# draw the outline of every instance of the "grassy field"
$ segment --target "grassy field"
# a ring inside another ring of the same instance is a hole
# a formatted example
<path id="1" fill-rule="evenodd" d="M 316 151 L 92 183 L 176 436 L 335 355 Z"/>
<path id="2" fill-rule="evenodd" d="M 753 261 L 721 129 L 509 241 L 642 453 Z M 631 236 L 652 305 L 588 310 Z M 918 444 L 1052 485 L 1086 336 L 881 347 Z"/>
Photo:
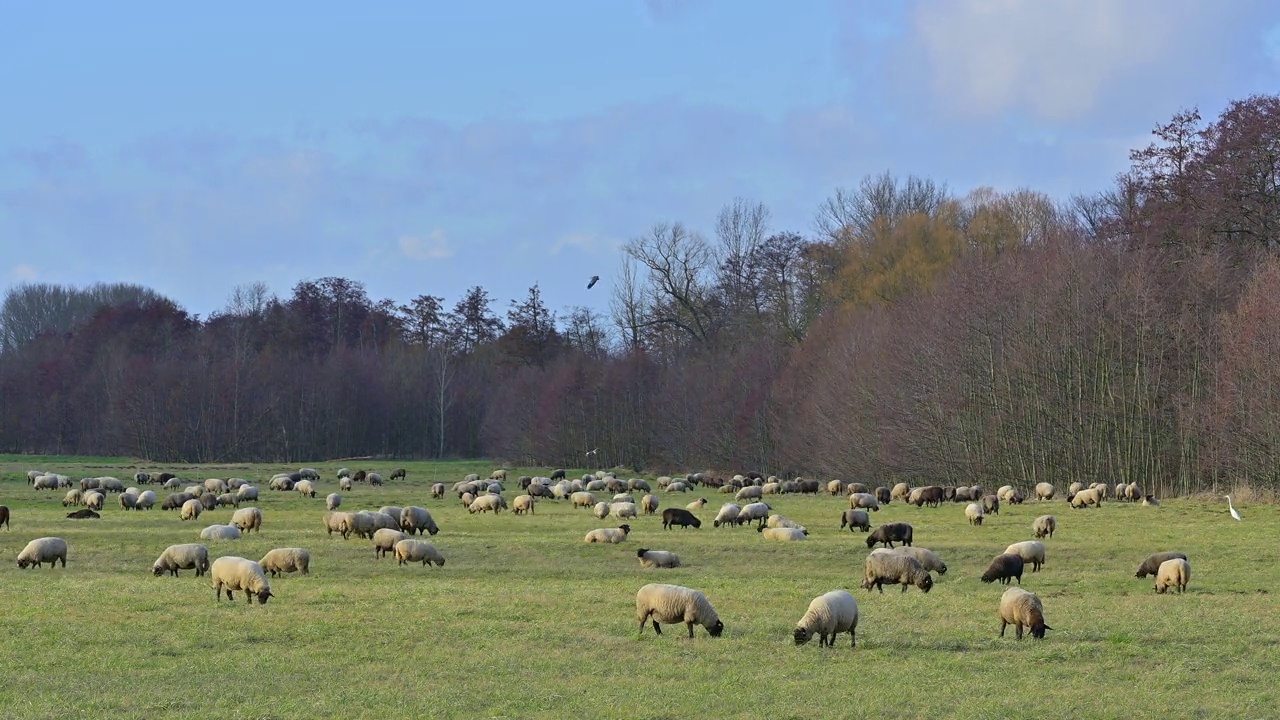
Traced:
<path id="1" fill-rule="evenodd" d="M 196 542 L 202 526 L 229 520 L 229 508 L 183 523 L 174 512 L 122 512 L 111 497 L 101 520 L 66 520 L 60 492 L 35 492 L 25 484 L 26 469 L 127 479 L 135 469 L 176 471 L 182 478 L 246 477 L 260 484 L 281 466 L 134 467 L 125 459 L 0 457 L 0 502 L 12 509 L 12 530 L 0 530 L 0 617 L 6 662 L 0 678 L 0 706 L 7 718 L 128 717 L 718 718 L 1255 717 L 1275 717 L 1280 654 L 1279 507 L 1261 504 L 1238 507 L 1246 520 L 1234 523 L 1220 503 L 1169 500 L 1159 509 L 1110 502 L 1099 510 L 1071 511 L 1063 500 L 1005 508 L 980 529 L 967 526 L 960 505 L 924 510 L 896 503 L 872 515 L 874 524 L 903 519 L 915 525 L 916 544 L 936 550 L 950 566 L 930 593 L 860 590 L 865 536 L 836 529 L 844 498 L 778 496 L 770 504 L 811 529 L 806 543 L 767 543 L 753 529 L 712 529 L 710 520 L 726 495 L 661 493 L 662 507 L 682 506 L 700 495 L 709 499 L 702 530 L 662 531 L 659 517 L 640 517 L 629 542 L 614 546 L 585 545 L 584 533 L 607 524 L 565 503 L 541 502 L 534 517 L 470 515 L 453 498 L 430 500 L 429 484 L 493 469 L 485 462 L 407 463 L 409 481 L 344 493 L 343 510 L 414 504 L 430 508 L 442 531 L 432 539 L 448 560 L 444 568 L 397 567 L 393 560 L 375 560 L 370 542 L 325 535 L 323 494 L 336 490 L 335 465 L 322 465 L 318 499 L 262 490 L 263 532 L 238 541 L 210 543 L 211 556 L 232 554 L 257 559 L 274 546 L 303 546 L 312 553 L 312 574 L 273 580 L 274 598 L 265 606 L 216 602 L 206 577 L 153 578 L 150 564 L 169 543 Z M 1030 538 L 1031 520 L 1045 512 L 1060 519 L 1045 569 L 1022 579 L 1043 601 L 1051 630 L 1044 641 L 1000 639 L 996 609 L 1003 586 L 977 580 L 990 558 L 1012 542 Z M 727 626 L 723 637 L 686 639 L 682 625 L 637 639 L 633 597 L 642 584 L 658 580 L 703 589 Z M 854 591 L 861 609 L 857 648 L 794 647 L 790 632 L 812 597 L 837 587 Z M 1148 553 L 1171 548 L 1188 553 L 1194 574 L 1187 595 L 1156 595 L 1133 571 Z M 71 545 L 67 569 L 18 570 L 13 559 L 28 539 L 60 535 Z M 641 547 L 677 551 L 687 566 L 673 570 L 641 570 L 634 553 Z M 392 464 L 359 464 L 386 473 Z"/>

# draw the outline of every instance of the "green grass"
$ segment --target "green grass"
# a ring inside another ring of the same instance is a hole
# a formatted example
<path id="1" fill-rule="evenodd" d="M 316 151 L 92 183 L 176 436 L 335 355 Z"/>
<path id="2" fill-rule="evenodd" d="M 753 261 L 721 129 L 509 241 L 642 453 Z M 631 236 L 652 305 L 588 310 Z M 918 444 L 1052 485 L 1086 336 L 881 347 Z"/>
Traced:
<path id="1" fill-rule="evenodd" d="M 239 541 L 211 544 L 211 554 L 258 558 L 274 546 L 303 546 L 312 553 L 312 575 L 275 579 L 269 605 L 217 602 L 205 577 L 154 578 L 149 566 L 167 544 L 196 541 L 200 527 L 228 520 L 231 510 L 218 510 L 184 524 L 174 512 L 124 513 L 110 503 L 99 521 L 67 521 L 59 493 L 37 493 L 26 486 L 24 471 L 34 466 L 71 475 L 131 475 L 132 461 L 5 458 L 0 463 L 0 501 L 13 510 L 12 530 L 0 530 L 0 615 L 6 663 L 0 678 L 0 707 L 12 718 L 118 717 L 237 718 L 350 717 L 617 718 L 654 717 L 825 718 L 1052 717 L 1056 718 L 1261 717 L 1273 715 L 1280 658 L 1279 508 L 1264 504 L 1240 507 L 1246 521 L 1234 523 L 1219 504 L 1169 500 L 1159 509 L 1110 502 L 1098 510 L 1071 511 L 1062 501 L 1005 508 L 982 528 L 969 528 L 958 505 L 923 510 L 896 503 L 873 515 L 874 524 L 903 519 L 915 525 L 917 544 L 937 551 L 951 568 L 929 594 L 891 589 L 881 595 L 859 590 L 865 536 L 836 530 L 843 498 L 783 496 L 770 499 L 776 510 L 809 526 L 810 540 L 800 543 L 767 542 L 750 529 L 713 529 L 709 521 L 726 496 L 712 493 L 660 494 L 663 507 L 682 506 L 701 494 L 709 499 L 702 530 L 663 531 L 657 516 L 638 519 L 631 540 L 618 546 L 585 545 L 581 536 L 604 523 L 563 503 L 541 502 L 534 517 L 468 515 L 455 499 L 431 500 L 428 485 L 492 469 L 487 462 L 407 463 L 409 481 L 344 493 L 343 510 L 414 504 L 430 508 L 443 531 L 432 540 L 449 560 L 444 568 L 403 567 L 374 559 L 370 542 L 325 535 L 323 494 L 336 490 L 335 465 L 323 465 L 317 500 L 263 490 L 264 530 Z M 1051 629 L 1045 641 L 1000 639 L 996 610 L 1003 587 L 977 580 L 990 557 L 1029 535 L 1032 519 L 1043 512 L 1057 515 L 1060 524 L 1043 571 L 1024 575 L 1024 587 L 1041 595 Z M 704 590 L 727 626 L 723 638 L 684 638 L 682 625 L 637 639 L 633 596 L 642 583 L 673 582 Z M 855 592 L 861 611 L 857 650 L 793 646 L 790 632 L 813 596 L 841 586 Z M 1188 552 L 1194 573 L 1187 595 L 1154 595 L 1151 581 L 1132 578 L 1147 553 L 1168 548 Z M 19 571 L 12 560 L 28 539 L 59 535 L 71 545 L 68 568 Z M 264 483 L 277 465 L 176 467 L 183 479 L 242 476 Z M 639 547 L 678 551 L 686 568 L 642 571 L 634 555 Z M 354 464 L 387 473 L 396 463 Z"/>

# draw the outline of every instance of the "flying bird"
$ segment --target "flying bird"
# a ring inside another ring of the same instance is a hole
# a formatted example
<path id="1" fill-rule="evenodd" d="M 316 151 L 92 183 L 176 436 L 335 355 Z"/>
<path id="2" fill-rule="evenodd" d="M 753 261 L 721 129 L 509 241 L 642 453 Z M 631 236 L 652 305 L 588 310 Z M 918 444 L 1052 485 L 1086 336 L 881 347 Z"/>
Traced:
<path id="1" fill-rule="evenodd" d="M 1230 514 L 1234 519 L 1238 521 L 1242 521 L 1242 516 L 1234 508 L 1232 504 L 1231 499 L 1229 495 L 1224 496 L 1228 501 Z"/>
<path id="2" fill-rule="evenodd" d="M 586 456 L 590 456 L 597 455 L 599 450 L 598 448 L 585 452 Z"/>
<path id="3" fill-rule="evenodd" d="M 588 290 L 592 289 L 599 280 L 601 276 L 595 275 L 591 277 L 587 287 Z"/>

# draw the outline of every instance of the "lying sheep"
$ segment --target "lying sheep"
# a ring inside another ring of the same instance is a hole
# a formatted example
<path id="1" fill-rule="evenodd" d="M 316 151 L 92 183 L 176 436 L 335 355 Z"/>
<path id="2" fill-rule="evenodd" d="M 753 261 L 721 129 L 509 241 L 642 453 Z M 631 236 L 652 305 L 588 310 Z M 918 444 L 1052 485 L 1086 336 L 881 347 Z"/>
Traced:
<path id="1" fill-rule="evenodd" d="M 514 498 L 512 504 L 512 512 L 518 516 L 525 513 L 534 514 L 535 502 L 534 497 L 525 493 Z"/>
<path id="2" fill-rule="evenodd" d="M 739 524 L 739 517 L 741 510 L 740 506 L 734 503 L 726 503 L 719 510 L 716 517 L 713 522 L 713 527 L 719 527 L 722 525 L 735 525 Z"/>
<path id="3" fill-rule="evenodd" d="M 642 548 L 637 551 L 637 555 L 642 568 L 673 568 L 680 567 L 681 563 L 679 558 L 674 552 L 655 550 L 651 550 Z"/>
<path id="4" fill-rule="evenodd" d="M 252 531 L 259 532 L 263 523 L 263 513 L 258 507 L 247 507 L 235 511 L 232 516 L 230 525 L 234 526 L 244 532 Z"/>
<path id="5" fill-rule="evenodd" d="M 102 518 L 100 514 L 88 508 L 84 508 L 67 514 L 65 518 L 72 519 L 97 519 Z"/>
<path id="6" fill-rule="evenodd" d="M 210 565 L 207 545 L 194 543 L 169 545 L 153 564 L 153 574 L 159 576 L 167 572 L 178 578 L 180 569 L 195 569 L 197 577 L 204 575 L 209 569 Z"/>
<path id="7" fill-rule="evenodd" d="M 1055 494 L 1055 488 L 1051 483 L 1045 482 L 1040 482 L 1035 487 L 1035 492 L 1038 500 L 1044 501 L 1048 500 L 1052 500 Z"/>
<path id="8" fill-rule="evenodd" d="M 807 528 L 797 522 L 778 514 L 771 514 L 767 520 L 765 526 L 771 528 L 793 528 L 807 531 Z"/>
<path id="9" fill-rule="evenodd" d="M 807 643 L 816 635 L 820 638 L 819 647 L 834 647 L 836 636 L 847 631 L 851 637 L 851 647 L 856 647 L 856 629 L 859 617 L 859 611 L 855 598 L 845 590 L 832 590 L 812 600 L 805 615 L 801 618 L 793 632 L 794 643 L 798 646 Z"/>
<path id="10" fill-rule="evenodd" d="M 1166 592 L 1169 587 L 1177 587 L 1179 594 L 1184 592 L 1190 579 L 1191 571 L 1189 563 L 1186 559 L 1178 558 L 1172 558 L 1163 562 L 1159 567 L 1156 576 L 1154 588 L 1156 592 L 1162 594 Z"/>
<path id="11" fill-rule="evenodd" d="M 1029 629 L 1033 638 L 1043 639 L 1046 630 L 1053 629 L 1045 623 L 1041 601 L 1036 595 L 1019 587 L 1010 587 L 1002 595 L 999 607 L 1001 622 L 1000 637 L 1004 637 L 1007 626 L 1011 624 L 1015 626 L 1017 640 L 1023 639 L 1023 627 Z"/>
<path id="12" fill-rule="evenodd" d="M 933 587 L 932 577 L 914 557 L 894 552 L 877 550 L 869 554 L 864 562 L 864 580 L 862 587 L 868 590 L 875 588 L 883 595 L 883 584 L 901 584 L 903 593 L 913 584 L 926 593 Z"/>
<path id="13" fill-rule="evenodd" d="M 309 575 L 310 552 L 302 548 L 290 547 L 272 549 L 259 561 L 259 565 L 273 577 L 286 573 L 299 572 L 303 575 Z"/>
<path id="14" fill-rule="evenodd" d="M 794 528 L 783 528 L 759 527 L 757 529 L 765 539 L 783 541 L 801 541 L 807 539 L 807 531 Z"/>
<path id="15" fill-rule="evenodd" d="M 969 503 L 965 509 L 965 515 L 970 525 L 981 526 L 984 519 L 984 512 L 982 506 L 976 503 Z"/>
<path id="16" fill-rule="evenodd" d="M 851 532 L 856 528 L 865 532 L 869 531 L 871 526 L 869 514 L 866 511 L 860 510 L 849 509 L 842 512 L 840 528 L 849 527 Z"/>
<path id="17" fill-rule="evenodd" d="M 1020 586 L 1024 563 L 1019 555 L 1008 553 L 996 556 L 980 578 L 985 584 L 998 580 L 1003 584 L 1008 584 L 1012 578 L 1016 578 Z"/>
<path id="18" fill-rule="evenodd" d="M 678 508 L 669 508 L 664 510 L 662 516 L 664 529 L 668 530 L 675 526 L 700 528 L 701 523 L 699 519 L 687 510 Z"/>
<path id="19" fill-rule="evenodd" d="M 1159 567 L 1165 562 L 1172 559 L 1179 559 L 1188 560 L 1187 555 L 1181 552 L 1173 551 L 1167 551 L 1152 554 L 1145 559 L 1139 566 L 1135 575 L 1136 578 L 1144 578 L 1150 575 L 1155 575 L 1158 571 Z"/>
<path id="20" fill-rule="evenodd" d="M 601 543 L 616 544 L 625 541 L 631 529 L 630 525 L 626 524 L 622 524 L 616 528 L 601 528 L 590 531 L 584 538 L 585 543 Z"/>
<path id="21" fill-rule="evenodd" d="M 872 548 L 880 542 L 890 549 L 894 547 L 893 542 L 901 542 L 908 546 L 912 545 L 913 535 L 913 528 L 909 523 L 901 522 L 882 524 L 868 535 L 866 542 L 868 548 Z"/>
<path id="22" fill-rule="evenodd" d="M 1051 515 L 1045 515 L 1037 518 L 1033 523 L 1033 533 L 1035 538 L 1040 539 L 1046 537 L 1051 538 L 1056 530 L 1056 518 Z"/>
<path id="23" fill-rule="evenodd" d="M 438 533 L 439 529 L 429 511 L 424 508 L 416 506 L 409 506 L 402 509 L 399 519 L 399 528 L 411 535 L 426 532 L 433 536 Z"/>
<path id="24" fill-rule="evenodd" d="M 680 585 L 656 584 L 644 585 L 638 592 L 636 598 L 636 616 L 640 623 L 639 632 L 642 636 L 645 623 L 651 620 L 655 634 L 662 635 L 660 623 L 672 624 L 682 622 L 687 625 L 689 637 L 693 637 L 694 624 L 702 625 L 712 637 L 718 637 L 723 633 L 724 625 L 703 593 Z"/>
<path id="25" fill-rule="evenodd" d="M 207 527 L 202 530 L 200 534 L 200 539 L 209 540 L 236 540 L 241 538 L 242 534 L 239 528 L 233 525 L 225 525 L 215 524 Z"/>
<path id="26" fill-rule="evenodd" d="M 332 511 L 336 509 L 341 505 L 342 499 L 341 495 L 337 493 L 331 493 L 326 496 L 326 510 Z"/>
<path id="27" fill-rule="evenodd" d="M 57 561 L 61 560 L 62 568 L 66 567 L 68 547 L 64 539 L 56 537 L 42 537 L 30 541 L 17 556 L 17 566 L 22 569 L 32 566 L 39 567 L 44 563 L 49 563 L 51 569 L 56 566 Z"/>
<path id="28" fill-rule="evenodd" d="M 424 567 L 433 564 L 443 567 L 446 561 L 433 544 L 414 539 L 406 539 L 395 543 L 394 550 L 398 565 L 403 565 L 413 562 L 421 562 Z"/>
<path id="29" fill-rule="evenodd" d="M 216 599 L 220 601 L 222 592 L 225 588 L 229 602 L 234 600 L 233 591 L 242 589 L 246 594 L 246 601 L 252 604 L 252 599 L 256 596 L 260 604 L 265 604 L 272 595 L 270 585 L 261 565 L 245 558 L 233 556 L 223 556 L 213 562 L 210 572 Z"/>
<path id="30" fill-rule="evenodd" d="M 394 552 L 395 545 L 402 540 L 410 538 L 403 531 L 384 528 L 376 531 L 373 536 L 373 544 L 375 548 L 375 558 L 383 558 L 388 554 Z"/>
<path id="31" fill-rule="evenodd" d="M 1143 499 L 1141 505 L 1145 507 L 1160 507 L 1160 502 L 1152 495 L 1146 495 Z"/>
<path id="32" fill-rule="evenodd" d="M 708 502 L 706 498 L 698 498 L 698 499 L 686 505 L 686 509 L 690 511 L 699 511 L 703 509 Z"/>
<path id="33" fill-rule="evenodd" d="M 902 546 L 893 549 L 892 552 L 914 557 L 926 571 L 932 572 L 936 572 L 940 575 L 946 574 L 948 567 L 937 554 L 931 550 L 925 548 L 906 546 Z"/>
<path id="34" fill-rule="evenodd" d="M 1037 572 L 1045 562 L 1046 556 L 1046 550 L 1044 544 L 1033 540 L 1031 541 L 1024 541 L 1012 544 L 1006 548 L 1005 553 L 1014 554 L 1018 555 L 1025 563 L 1031 563 L 1033 572 Z"/>

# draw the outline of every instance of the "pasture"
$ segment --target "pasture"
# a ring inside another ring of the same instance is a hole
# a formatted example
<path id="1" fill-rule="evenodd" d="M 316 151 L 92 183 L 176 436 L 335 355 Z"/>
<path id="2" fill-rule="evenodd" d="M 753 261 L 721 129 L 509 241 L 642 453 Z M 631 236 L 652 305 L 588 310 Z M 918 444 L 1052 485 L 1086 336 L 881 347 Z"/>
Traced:
<path id="1" fill-rule="evenodd" d="M 0 457 L 0 502 L 12 511 L 11 530 L 0 529 L 0 607 L 6 671 L 0 675 L 0 706 L 10 718 L 209 718 L 378 717 L 467 718 L 707 718 L 1261 717 L 1274 715 L 1280 649 L 1280 508 L 1267 504 L 1236 503 L 1245 521 L 1231 521 L 1223 501 L 1167 500 L 1158 509 L 1108 501 L 1101 509 L 1071 510 L 1063 499 L 1003 507 L 980 528 L 967 525 L 961 503 L 921 509 L 895 502 L 872 515 L 873 526 L 900 519 L 915 526 L 915 545 L 936 550 L 950 567 L 928 594 L 887 586 L 883 595 L 860 589 L 866 535 L 837 529 L 845 497 L 785 495 L 766 498 L 775 510 L 809 527 L 806 542 L 767 542 L 752 528 L 712 528 L 711 521 L 726 496 L 708 488 L 660 495 L 662 510 L 706 497 L 702 529 L 662 531 L 660 516 L 640 516 L 627 543 L 589 546 L 581 540 L 589 529 L 616 525 L 562 502 L 540 501 L 533 516 L 468 514 L 454 496 L 432 500 L 428 485 L 494 469 L 488 462 L 346 463 L 354 469 L 408 468 L 408 480 L 343 493 L 342 511 L 412 504 L 430 509 L 442 531 L 431 540 L 448 560 L 442 569 L 375 559 L 370 541 L 325 534 L 323 495 L 337 490 L 336 464 L 320 464 L 316 499 L 266 490 L 266 480 L 282 465 L 136 466 L 127 459 Z M 174 472 L 186 481 L 243 476 L 260 487 L 264 529 L 237 541 L 209 542 L 210 554 L 259 558 L 273 547 L 300 546 L 312 552 L 311 575 L 276 578 L 268 605 L 216 602 L 207 577 L 152 577 L 151 563 L 168 544 L 194 542 L 205 525 L 228 522 L 232 509 L 211 510 L 194 522 L 181 522 L 176 511 L 123 512 L 111 494 L 99 520 L 66 520 L 61 491 L 37 492 L 27 486 L 24 471 L 35 468 L 80 477 L 112 475 L 129 482 L 135 470 Z M 1043 570 L 1023 575 L 1022 586 L 1040 595 L 1051 630 L 1044 641 L 999 638 L 998 600 L 1005 587 L 978 580 L 989 560 L 1011 543 L 1031 538 L 1031 520 L 1046 512 L 1059 518 Z M 680 624 L 638 637 L 634 593 L 647 582 L 670 582 L 703 590 L 727 627 L 718 640 L 698 626 L 691 641 Z M 792 645 L 791 632 L 812 598 L 836 587 L 851 590 L 861 607 L 857 649 L 842 635 L 834 649 Z M 1147 553 L 1184 550 L 1193 568 L 1188 594 L 1157 595 L 1133 573 Z M 50 534 L 67 539 L 71 550 L 67 568 L 18 570 L 13 559 L 28 540 Z M 671 570 L 641 570 L 635 554 L 640 547 L 677 551 L 686 566 Z M 519 493 L 513 478 L 548 469 L 516 468 L 507 484 L 508 501 Z"/>

